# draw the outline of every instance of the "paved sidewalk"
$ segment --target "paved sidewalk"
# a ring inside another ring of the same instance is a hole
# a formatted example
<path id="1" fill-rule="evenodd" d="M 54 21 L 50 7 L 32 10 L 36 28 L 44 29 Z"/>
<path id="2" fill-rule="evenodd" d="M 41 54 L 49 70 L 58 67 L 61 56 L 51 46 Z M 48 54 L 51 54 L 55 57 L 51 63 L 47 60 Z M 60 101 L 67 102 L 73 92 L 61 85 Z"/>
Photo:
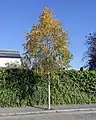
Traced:
<path id="1" fill-rule="evenodd" d="M 77 105 L 73 104 L 75 105 L 71 105 L 57 106 L 53 106 L 52 105 L 51 110 L 47 110 L 47 107 L 37 107 L 33 106 L 35 107 L 30 107 L 16 108 L 0 108 L 0 116 L 10 116 L 23 115 L 38 114 L 45 114 L 50 113 L 63 112 L 67 112 L 71 111 L 69 112 L 78 111 L 96 111 L 96 104 L 92 104 L 88 105 L 84 104 L 85 105 Z"/>
<path id="2" fill-rule="evenodd" d="M 52 106 L 53 109 L 59 109 L 57 110 L 66 109 L 77 109 L 90 108 L 96 108 L 96 104 L 80 104 L 82 105 L 78 104 L 71 104 L 73 105 L 69 105 L 57 106 Z"/>

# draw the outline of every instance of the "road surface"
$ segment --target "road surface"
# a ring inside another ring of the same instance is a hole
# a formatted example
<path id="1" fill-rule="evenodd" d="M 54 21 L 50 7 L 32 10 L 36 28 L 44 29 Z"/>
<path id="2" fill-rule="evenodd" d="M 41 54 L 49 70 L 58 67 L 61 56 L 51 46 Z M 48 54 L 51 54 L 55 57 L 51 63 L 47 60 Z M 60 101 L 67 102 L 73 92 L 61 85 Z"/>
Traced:
<path id="1" fill-rule="evenodd" d="M 63 113 L 65 112 L 59 113 L 55 113 L 41 114 L 28 115 L 18 116 L 14 116 L 0 117 L 0 120 L 96 120 L 96 111 L 86 111 L 82 112 L 71 112 Z"/>

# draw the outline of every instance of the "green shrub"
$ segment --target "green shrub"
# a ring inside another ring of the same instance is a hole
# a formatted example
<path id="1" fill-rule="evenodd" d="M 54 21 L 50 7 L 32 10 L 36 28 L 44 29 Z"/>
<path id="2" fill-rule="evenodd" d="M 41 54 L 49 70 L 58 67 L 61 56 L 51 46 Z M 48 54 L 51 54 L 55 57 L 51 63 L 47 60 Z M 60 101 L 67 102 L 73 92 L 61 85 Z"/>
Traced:
<path id="1" fill-rule="evenodd" d="M 2 69 L 0 72 L 0 106 L 3 107 L 17 107 L 26 106 L 43 105 L 47 105 L 48 95 L 47 96 L 48 91 L 47 86 L 47 79 L 35 73 L 34 70 L 16 69 L 6 70 Z M 51 80 L 51 103 L 52 105 L 71 104 L 87 104 L 96 103 L 96 71 L 84 71 L 66 70 L 67 71 L 58 72 L 58 73 L 55 79 Z"/>

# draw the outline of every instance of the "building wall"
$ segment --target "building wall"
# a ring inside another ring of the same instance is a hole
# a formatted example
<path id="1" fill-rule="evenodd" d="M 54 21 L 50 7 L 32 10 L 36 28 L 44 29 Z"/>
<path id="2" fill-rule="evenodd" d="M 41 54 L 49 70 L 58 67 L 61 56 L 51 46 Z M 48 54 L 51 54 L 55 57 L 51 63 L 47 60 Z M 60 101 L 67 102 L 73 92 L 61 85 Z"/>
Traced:
<path id="1" fill-rule="evenodd" d="M 0 67 L 6 67 L 5 63 L 6 65 L 6 63 L 10 63 L 19 62 L 17 63 L 21 64 L 21 62 L 20 58 L 0 58 Z"/>

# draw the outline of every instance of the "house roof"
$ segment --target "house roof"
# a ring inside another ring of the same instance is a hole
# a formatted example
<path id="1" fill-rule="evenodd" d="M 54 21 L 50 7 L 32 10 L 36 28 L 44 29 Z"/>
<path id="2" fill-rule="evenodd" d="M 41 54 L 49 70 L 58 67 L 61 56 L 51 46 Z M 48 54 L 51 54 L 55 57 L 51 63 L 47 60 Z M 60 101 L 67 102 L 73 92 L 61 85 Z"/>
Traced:
<path id="1" fill-rule="evenodd" d="M 19 51 L 14 51 L 4 50 L 0 50 L 0 58 L 21 58 Z"/>

